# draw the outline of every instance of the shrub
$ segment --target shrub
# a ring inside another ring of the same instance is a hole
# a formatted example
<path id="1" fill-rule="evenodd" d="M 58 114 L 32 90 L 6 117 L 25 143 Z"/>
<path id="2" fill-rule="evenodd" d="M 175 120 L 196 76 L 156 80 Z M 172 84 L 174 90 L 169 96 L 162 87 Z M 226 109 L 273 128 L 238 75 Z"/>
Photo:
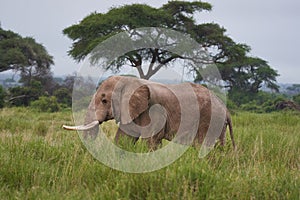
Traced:
<path id="1" fill-rule="evenodd" d="M 300 94 L 293 96 L 293 101 L 299 105 L 300 105 Z"/>
<path id="2" fill-rule="evenodd" d="M 250 111 L 260 113 L 264 112 L 263 111 L 262 106 L 258 105 L 256 101 L 251 101 L 251 102 L 244 104 L 241 105 L 240 108 L 241 109 L 245 111 Z"/>
<path id="3" fill-rule="evenodd" d="M 55 112 L 59 111 L 59 105 L 55 96 L 48 97 L 44 96 L 40 96 L 38 100 L 32 102 L 31 105 L 31 106 L 39 111 L 44 112 Z"/>
<path id="4" fill-rule="evenodd" d="M 71 91 L 66 88 L 60 88 L 54 92 L 54 96 L 57 98 L 57 102 L 61 104 L 63 104 L 69 107 L 71 107 L 72 103 L 72 91 Z"/>
<path id="5" fill-rule="evenodd" d="M 229 110 L 233 111 L 231 110 L 236 110 L 237 108 L 237 106 L 232 100 L 228 99 L 226 101 L 226 106 Z"/>
<path id="6" fill-rule="evenodd" d="M 3 87 L 0 85 L 0 108 L 3 108 L 4 106 L 4 99 L 6 95 L 5 96 L 5 91 Z"/>
<path id="7" fill-rule="evenodd" d="M 244 94 L 244 97 L 242 93 L 234 92 L 229 93 L 230 100 L 237 105 L 239 109 L 253 112 L 262 113 L 266 112 L 267 113 L 272 112 L 277 110 L 276 107 L 277 103 L 283 101 L 287 100 L 287 98 L 281 94 L 276 93 L 272 93 L 261 91 L 257 92 L 259 93 L 248 94 Z"/>
<path id="8" fill-rule="evenodd" d="M 33 100 L 32 96 L 31 95 L 28 87 L 24 87 L 18 86 L 16 87 L 10 88 L 8 89 L 9 93 L 9 104 L 12 106 L 28 106 L 31 100 Z"/>

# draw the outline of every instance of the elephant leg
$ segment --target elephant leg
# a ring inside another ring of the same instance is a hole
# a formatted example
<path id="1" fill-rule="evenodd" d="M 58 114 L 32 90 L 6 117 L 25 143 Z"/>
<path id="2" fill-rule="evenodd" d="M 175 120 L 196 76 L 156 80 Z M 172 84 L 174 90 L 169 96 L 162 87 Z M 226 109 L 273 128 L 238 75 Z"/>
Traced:
<path id="1" fill-rule="evenodd" d="M 154 151 L 161 147 L 162 145 L 162 140 L 164 137 L 164 129 L 162 130 L 156 134 L 148 138 L 145 138 L 146 141 L 149 149 L 152 151 Z"/>
<path id="2" fill-rule="evenodd" d="M 227 123 L 225 123 L 222 130 L 221 135 L 219 137 L 221 147 L 222 146 L 224 146 L 226 141 L 226 135 Z"/>
<path id="3" fill-rule="evenodd" d="M 153 138 L 149 138 L 145 141 L 147 141 L 147 144 L 150 151 L 154 151 L 158 149 L 162 144 L 162 140 L 160 138 L 160 140 Z"/>
<path id="4" fill-rule="evenodd" d="M 203 122 L 199 124 L 199 128 L 197 133 L 196 138 L 195 138 L 198 144 L 198 145 L 202 145 L 207 134 L 209 127 L 209 123 L 203 123 Z M 208 142 L 210 143 L 212 141 L 208 140 L 210 141 L 205 141 Z M 195 141 L 194 144 L 196 144 L 197 145 Z M 210 139 L 209 137 L 208 139 Z"/>
<path id="5" fill-rule="evenodd" d="M 139 138 L 138 137 L 134 137 L 127 134 L 120 128 L 118 128 L 115 138 L 115 143 L 118 144 L 121 142 L 119 141 L 123 139 L 128 140 L 134 144 L 136 143 Z"/>

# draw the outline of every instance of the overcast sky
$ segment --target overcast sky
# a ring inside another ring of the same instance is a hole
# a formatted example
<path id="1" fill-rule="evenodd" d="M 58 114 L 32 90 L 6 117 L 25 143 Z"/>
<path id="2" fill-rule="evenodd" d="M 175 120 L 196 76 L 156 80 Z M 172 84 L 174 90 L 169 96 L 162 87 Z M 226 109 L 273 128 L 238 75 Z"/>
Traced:
<path id="1" fill-rule="evenodd" d="M 252 48 L 251 55 L 262 58 L 268 61 L 271 66 L 278 71 L 281 76 L 277 80 L 282 83 L 300 83 L 300 65 L 298 64 L 300 49 L 300 0 L 253 0 L 249 1 L 233 0 L 205 0 L 213 5 L 213 10 L 210 12 L 205 12 L 197 15 L 198 22 L 215 22 L 227 29 L 227 34 L 237 42 L 249 44 Z M 55 65 L 53 69 L 55 75 L 70 74 L 79 69 L 79 65 L 66 54 L 73 42 L 62 34 L 63 29 L 73 24 L 77 23 L 92 12 L 106 12 L 112 7 L 126 4 L 139 3 L 146 3 L 149 5 L 159 7 L 168 1 L 160 0 L 64 0 L 0 0 L 0 19 L 2 28 L 11 30 L 20 34 L 24 37 L 31 36 L 46 47 L 49 53 L 54 56 Z"/>

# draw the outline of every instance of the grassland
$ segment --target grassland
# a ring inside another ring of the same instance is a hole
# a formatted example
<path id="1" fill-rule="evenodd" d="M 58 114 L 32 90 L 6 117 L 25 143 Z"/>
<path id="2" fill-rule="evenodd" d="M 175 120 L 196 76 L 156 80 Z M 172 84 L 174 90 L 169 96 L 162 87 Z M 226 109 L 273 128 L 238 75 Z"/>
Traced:
<path id="1" fill-rule="evenodd" d="M 229 140 L 224 148 L 219 147 L 210 152 L 208 156 L 203 159 L 199 159 L 197 149 L 191 148 L 179 159 L 169 166 L 158 171 L 144 174 L 131 174 L 118 171 L 108 168 L 92 157 L 86 149 L 75 132 L 67 132 L 61 129 L 62 124 L 72 124 L 71 111 L 50 114 L 46 113 L 38 113 L 29 109 L 21 108 L 8 108 L 0 110 L 0 199 L 150 199 L 266 199 L 300 199 L 300 114 L 286 112 L 267 114 L 237 113 L 233 118 L 235 137 L 238 147 L 237 152 L 233 151 Z"/>

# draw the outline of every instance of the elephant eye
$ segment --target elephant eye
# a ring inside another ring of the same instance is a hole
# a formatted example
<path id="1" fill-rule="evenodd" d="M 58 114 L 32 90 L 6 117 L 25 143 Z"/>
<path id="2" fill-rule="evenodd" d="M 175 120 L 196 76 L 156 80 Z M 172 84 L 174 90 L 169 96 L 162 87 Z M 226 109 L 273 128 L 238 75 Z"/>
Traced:
<path id="1" fill-rule="evenodd" d="M 102 99 L 102 103 L 105 104 L 107 103 L 107 100 L 106 99 Z"/>

